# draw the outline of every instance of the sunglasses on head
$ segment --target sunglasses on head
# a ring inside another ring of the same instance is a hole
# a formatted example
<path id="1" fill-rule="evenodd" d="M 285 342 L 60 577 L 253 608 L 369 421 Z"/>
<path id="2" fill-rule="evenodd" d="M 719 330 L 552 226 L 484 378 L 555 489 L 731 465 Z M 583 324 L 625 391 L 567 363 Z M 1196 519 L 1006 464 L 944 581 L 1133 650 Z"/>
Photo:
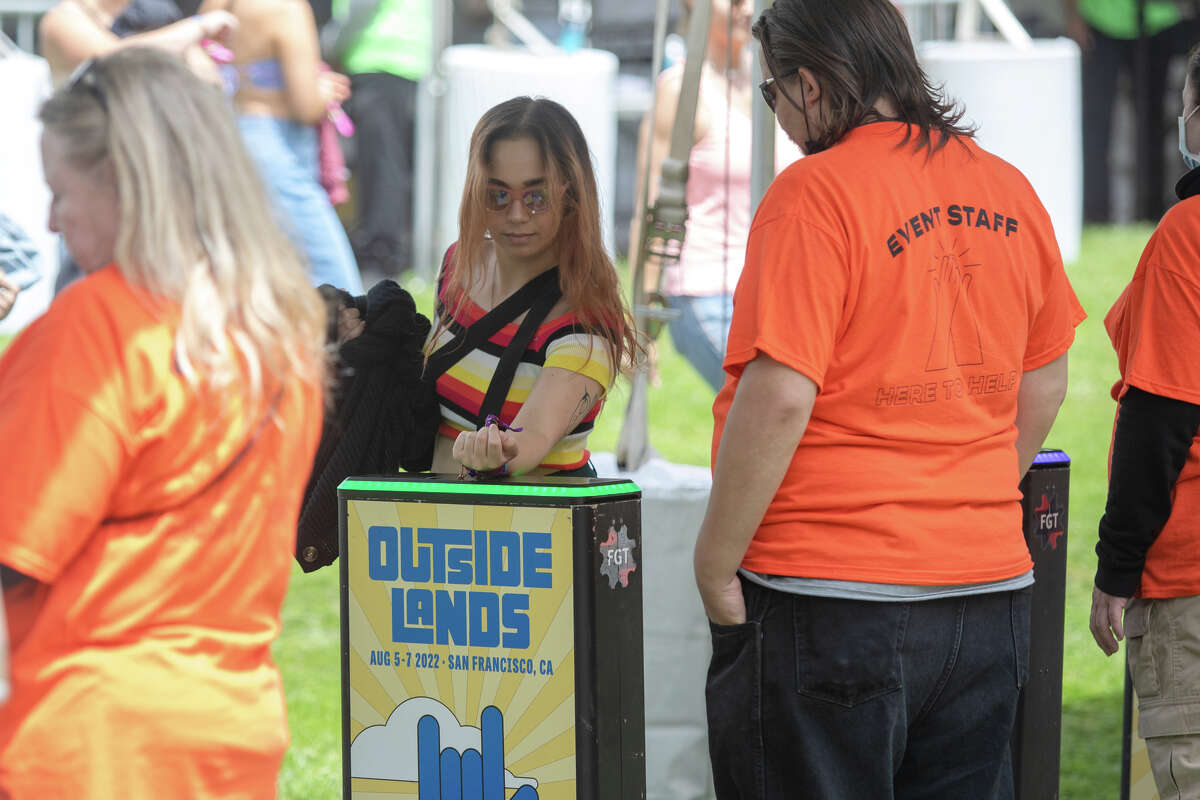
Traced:
<path id="1" fill-rule="evenodd" d="M 521 201 L 530 214 L 540 214 L 549 210 L 549 206 L 547 190 L 543 187 L 534 187 L 526 190 L 520 194 Z M 498 212 L 507 210 L 513 201 L 514 193 L 507 189 L 496 187 L 488 187 L 485 196 L 486 207 L 489 211 Z"/>
<path id="2" fill-rule="evenodd" d="M 107 104 L 104 92 L 99 80 L 96 67 L 98 62 L 97 58 L 89 58 L 80 64 L 71 75 L 66 84 L 66 91 L 74 91 L 80 89 L 93 95 L 103 110 L 107 113 Z"/>

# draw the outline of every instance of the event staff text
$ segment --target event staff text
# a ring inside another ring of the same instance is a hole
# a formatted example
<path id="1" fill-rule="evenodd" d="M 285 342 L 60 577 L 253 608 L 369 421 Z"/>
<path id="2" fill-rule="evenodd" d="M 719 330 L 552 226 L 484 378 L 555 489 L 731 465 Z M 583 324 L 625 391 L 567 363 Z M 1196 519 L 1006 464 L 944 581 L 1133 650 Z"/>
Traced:
<path id="1" fill-rule="evenodd" d="M 368 530 L 368 572 L 370 579 L 392 583 L 400 580 L 406 587 L 392 587 L 392 637 L 396 643 L 453 645 L 526 649 L 530 646 L 530 593 L 510 589 L 552 589 L 551 533 L 461 529 L 370 526 Z"/>
<path id="2" fill-rule="evenodd" d="M 1013 217 L 1000 212 L 964 204 L 951 204 L 945 210 L 945 221 L 947 225 L 986 229 L 1008 237 L 1018 232 L 1019 225 L 1018 220 Z M 943 214 L 941 206 L 934 206 L 928 209 L 917 212 L 897 225 L 895 232 L 888 237 L 886 244 L 892 257 L 896 257 L 903 253 L 909 243 L 935 228 L 943 224 Z"/>

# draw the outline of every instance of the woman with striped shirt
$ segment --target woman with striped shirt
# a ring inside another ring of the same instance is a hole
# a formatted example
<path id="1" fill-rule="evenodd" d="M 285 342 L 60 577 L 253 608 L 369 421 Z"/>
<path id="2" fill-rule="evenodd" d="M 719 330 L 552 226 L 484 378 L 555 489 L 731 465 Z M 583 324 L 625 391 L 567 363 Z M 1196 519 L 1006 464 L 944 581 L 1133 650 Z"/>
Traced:
<path id="1" fill-rule="evenodd" d="M 432 466 L 435 472 L 469 471 L 486 475 L 551 474 L 595 475 L 586 446 L 587 436 L 619 369 L 638 347 L 631 317 L 621 297 L 616 269 L 603 247 L 596 184 L 586 141 L 574 117 L 558 103 L 542 98 L 517 97 L 491 109 L 483 115 L 472 136 L 467 177 L 460 209 L 460 238 L 447 253 L 439 280 L 436 324 L 428 342 L 429 364 L 435 373 L 442 418 Z"/>

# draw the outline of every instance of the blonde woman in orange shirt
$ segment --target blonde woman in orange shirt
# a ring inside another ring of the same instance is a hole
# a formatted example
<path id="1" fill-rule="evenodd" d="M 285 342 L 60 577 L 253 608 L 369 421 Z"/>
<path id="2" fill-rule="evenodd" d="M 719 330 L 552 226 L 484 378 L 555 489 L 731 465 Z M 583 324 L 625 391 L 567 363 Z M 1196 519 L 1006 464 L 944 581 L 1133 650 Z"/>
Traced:
<path id="1" fill-rule="evenodd" d="M 303 486 L 319 435 L 324 379 L 324 312 L 297 255 L 276 225 L 223 96 L 198 80 L 178 59 L 151 49 L 127 48 L 87 64 L 42 109 L 44 170 L 53 195 L 48 218 L 85 274 L 12 343 L 0 362 L 0 566 L 11 637 L 11 698 L 0 710 L 0 796 L 14 800 L 57 797 L 134 800 L 171 797 L 272 798 L 288 736 L 280 676 L 269 652 L 278 633 Z"/>

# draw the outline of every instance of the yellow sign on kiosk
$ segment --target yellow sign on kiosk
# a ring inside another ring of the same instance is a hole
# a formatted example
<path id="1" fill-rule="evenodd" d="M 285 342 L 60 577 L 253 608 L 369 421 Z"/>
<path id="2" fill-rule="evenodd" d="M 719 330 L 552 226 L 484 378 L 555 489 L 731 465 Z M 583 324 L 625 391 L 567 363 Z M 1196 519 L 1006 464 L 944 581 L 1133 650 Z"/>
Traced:
<path id="1" fill-rule="evenodd" d="M 339 490 L 342 514 L 344 796 L 350 798 L 573 800 L 578 797 L 616 796 L 595 786 L 599 760 L 611 763 L 623 787 L 640 772 L 641 791 L 619 797 L 644 796 L 644 753 L 641 706 L 640 508 L 639 489 L 629 482 L 580 479 L 467 483 L 436 476 L 392 480 L 346 481 Z M 622 686 L 594 679 L 604 667 L 625 673 L 625 691 L 605 698 L 605 685 Z M 593 724 L 621 733 L 628 742 L 605 756 Z M 636 604 L 636 648 L 630 638 L 632 615 Z M 613 716 L 616 728 L 589 717 Z M 621 720 L 636 704 L 636 719 Z M 636 693 L 628 684 L 636 665 Z"/>

